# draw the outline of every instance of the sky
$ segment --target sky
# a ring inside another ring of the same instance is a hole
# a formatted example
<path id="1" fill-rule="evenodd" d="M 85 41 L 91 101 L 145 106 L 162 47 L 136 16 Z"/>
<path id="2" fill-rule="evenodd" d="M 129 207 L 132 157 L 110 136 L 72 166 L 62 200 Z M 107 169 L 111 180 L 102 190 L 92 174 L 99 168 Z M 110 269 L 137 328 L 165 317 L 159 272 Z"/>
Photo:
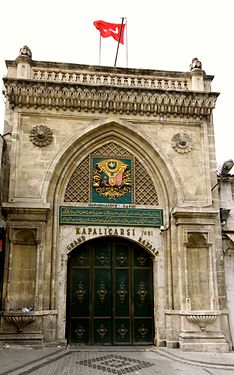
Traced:
<path id="1" fill-rule="evenodd" d="M 233 70 L 234 4 L 234 0 L 177 0 L 91 0 L 1 0 L 0 5 L 0 77 L 6 74 L 5 60 L 13 60 L 18 56 L 20 48 L 26 45 L 31 49 L 33 60 L 62 62 L 95 65 L 99 65 L 99 33 L 92 23 L 96 20 L 102 20 L 115 23 L 121 23 L 121 17 L 127 17 L 127 54 L 125 45 L 120 47 L 116 67 L 126 67 L 127 60 L 129 68 L 135 68 L 180 71 L 189 71 L 189 65 L 195 56 L 202 62 L 202 68 L 207 74 L 215 76 L 212 85 L 212 91 L 220 93 L 214 112 L 214 119 L 217 163 L 221 165 L 225 160 L 234 159 L 234 116 L 232 115 L 234 78 Z M 101 57 L 101 65 L 108 66 L 114 66 L 117 44 L 113 38 L 106 38 L 102 40 Z M 3 134 L 5 96 L 1 94 L 0 103 L 0 133 Z"/>

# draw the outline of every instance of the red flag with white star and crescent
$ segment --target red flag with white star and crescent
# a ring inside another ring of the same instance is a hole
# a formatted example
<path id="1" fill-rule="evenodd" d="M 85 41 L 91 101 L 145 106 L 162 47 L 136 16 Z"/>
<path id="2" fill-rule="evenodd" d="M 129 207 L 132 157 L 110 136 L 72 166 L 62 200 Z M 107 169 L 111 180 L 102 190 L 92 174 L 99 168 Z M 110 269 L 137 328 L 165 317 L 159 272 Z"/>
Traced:
<path id="1" fill-rule="evenodd" d="M 118 42 L 122 44 L 124 44 L 124 38 L 125 24 L 121 24 L 109 23 L 104 21 L 98 20 L 99 21 L 94 21 L 94 25 L 100 32 L 100 34 L 103 38 L 112 37 Z"/>

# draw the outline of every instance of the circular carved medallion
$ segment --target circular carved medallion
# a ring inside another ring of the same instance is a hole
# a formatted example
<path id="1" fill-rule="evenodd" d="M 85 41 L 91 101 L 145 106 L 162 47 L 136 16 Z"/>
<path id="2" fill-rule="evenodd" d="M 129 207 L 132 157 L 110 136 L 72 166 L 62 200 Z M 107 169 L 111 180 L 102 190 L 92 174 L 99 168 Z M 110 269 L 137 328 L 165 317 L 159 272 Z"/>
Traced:
<path id="1" fill-rule="evenodd" d="M 53 137 L 53 133 L 52 132 L 48 127 L 43 125 L 38 125 L 40 126 L 33 127 L 30 133 L 29 138 L 31 142 L 35 145 L 39 147 L 44 147 L 48 145 L 52 142 Z"/>
<path id="2" fill-rule="evenodd" d="M 171 141 L 171 144 L 175 151 L 176 151 L 179 153 L 189 153 L 193 148 L 193 143 L 192 139 L 188 134 L 184 133 L 178 133 L 174 135 Z"/>

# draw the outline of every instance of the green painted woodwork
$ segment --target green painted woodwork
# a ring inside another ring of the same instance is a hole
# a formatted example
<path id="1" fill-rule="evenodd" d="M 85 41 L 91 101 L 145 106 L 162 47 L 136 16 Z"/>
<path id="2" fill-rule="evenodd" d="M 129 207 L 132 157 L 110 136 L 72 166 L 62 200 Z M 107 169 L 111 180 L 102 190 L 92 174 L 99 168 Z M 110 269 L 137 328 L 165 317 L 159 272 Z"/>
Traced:
<path id="1" fill-rule="evenodd" d="M 144 345 L 153 344 L 154 331 L 153 326 L 153 301 L 152 278 L 152 261 L 149 254 L 142 248 L 124 240 L 102 238 L 82 245 L 72 252 L 68 262 L 68 286 L 67 335 L 69 344 L 106 345 Z"/>

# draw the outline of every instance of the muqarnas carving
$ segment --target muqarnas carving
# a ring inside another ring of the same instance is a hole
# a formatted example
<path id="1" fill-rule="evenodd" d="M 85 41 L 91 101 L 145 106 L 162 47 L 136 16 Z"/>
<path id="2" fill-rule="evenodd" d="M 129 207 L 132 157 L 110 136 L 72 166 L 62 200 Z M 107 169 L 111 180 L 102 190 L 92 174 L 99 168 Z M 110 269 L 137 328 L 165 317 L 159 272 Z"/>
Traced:
<path id="1" fill-rule="evenodd" d="M 43 125 L 39 125 L 32 128 L 32 129 L 29 136 L 30 141 L 36 146 L 40 147 L 44 147 L 48 145 L 52 142 L 53 138 L 53 134 L 51 130 L 48 127 Z"/>
<path id="2" fill-rule="evenodd" d="M 171 144 L 175 151 L 179 153 L 189 153 L 193 148 L 193 143 L 192 139 L 188 134 L 184 133 L 178 133 L 174 135 L 171 141 Z"/>

